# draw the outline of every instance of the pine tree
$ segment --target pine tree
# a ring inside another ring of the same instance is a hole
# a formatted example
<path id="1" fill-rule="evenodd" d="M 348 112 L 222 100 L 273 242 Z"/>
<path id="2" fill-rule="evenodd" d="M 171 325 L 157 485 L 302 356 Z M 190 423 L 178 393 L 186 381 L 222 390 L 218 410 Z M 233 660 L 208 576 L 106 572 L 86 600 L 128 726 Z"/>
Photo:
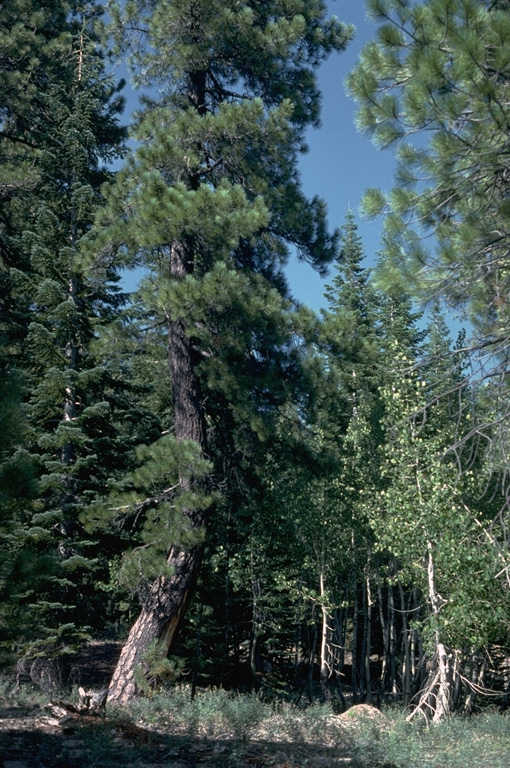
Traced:
<path id="1" fill-rule="evenodd" d="M 293 321 L 285 319 L 285 283 L 282 272 L 291 245 L 320 270 L 336 254 L 336 240 L 327 233 L 323 203 L 316 199 L 308 201 L 301 192 L 295 166 L 297 155 L 303 148 L 303 129 L 319 120 L 319 95 L 313 74 L 317 65 L 330 51 L 342 49 L 351 31 L 334 19 L 326 20 L 324 5 L 318 0 L 294 3 L 177 2 L 131 3 L 124 15 L 119 7 L 114 13 L 114 33 L 119 41 L 129 39 L 139 84 L 159 87 L 159 99 L 148 98 L 135 135 L 140 145 L 112 194 L 112 210 L 119 220 L 115 236 L 149 269 L 158 321 L 167 324 L 170 378 L 173 397 L 172 433 L 177 444 L 196 444 L 201 458 L 210 457 L 219 432 L 218 414 L 235 430 L 238 453 L 266 431 L 265 421 L 297 369 L 288 353 L 292 343 Z M 113 679 L 110 698 L 122 704 L 135 694 L 134 674 L 150 644 L 159 640 L 166 654 L 195 583 L 203 553 L 203 529 L 208 515 L 202 504 L 191 504 L 182 511 L 190 531 L 196 531 L 196 543 L 185 549 L 177 545 L 169 547 L 166 562 L 173 575 L 158 578 L 130 634 Z M 192 492 L 202 493 L 184 470 L 179 477 L 180 490 L 191 499 Z M 129 33 L 130 27 L 145 31 L 141 47 Z M 208 407 L 208 402 L 223 404 L 219 411 Z"/>
<path id="2" fill-rule="evenodd" d="M 488 373 L 503 382 L 507 364 L 508 294 L 507 246 L 510 221 L 506 196 L 508 169 L 507 148 L 509 135 L 507 90 L 510 71 L 510 8 L 508 2 L 429 0 L 423 3 L 406 0 L 368 0 L 369 13 L 379 24 L 377 39 L 365 47 L 360 62 L 349 77 L 349 88 L 359 103 L 358 123 L 380 146 L 394 148 L 397 155 L 396 187 L 386 196 L 379 190 L 369 190 L 364 205 L 370 214 L 386 212 L 385 224 L 398 268 L 387 277 L 410 287 L 421 298 L 439 298 L 468 316 L 474 331 L 473 380 Z M 504 386 L 501 392 L 501 411 L 507 412 L 508 402 Z M 479 432 L 493 436 L 481 424 Z"/>

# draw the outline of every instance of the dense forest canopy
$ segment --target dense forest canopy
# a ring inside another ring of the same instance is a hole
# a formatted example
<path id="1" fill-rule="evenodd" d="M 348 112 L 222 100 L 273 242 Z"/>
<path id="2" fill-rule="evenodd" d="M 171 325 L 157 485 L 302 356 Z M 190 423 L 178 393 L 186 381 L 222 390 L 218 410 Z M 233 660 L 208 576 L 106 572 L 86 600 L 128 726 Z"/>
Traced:
<path id="1" fill-rule="evenodd" d="M 385 215 L 380 253 L 367 255 L 352 211 L 330 232 L 324 201 L 304 195 L 298 169 L 306 129 L 320 122 L 319 66 L 332 52 L 345 50 L 355 30 L 330 15 L 324 0 L 133 0 L 126 2 L 4 0 L 0 10 L 0 549 L 0 609 L 2 662 L 37 669 L 38 681 L 65 688 L 73 655 L 89 639 L 114 638 L 124 644 L 109 690 L 109 701 L 120 704 L 175 680 L 258 691 L 268 697 L 348 702 L 394 702 L 435 721 L 455 710 L 471 712 L 476 694 L 487 688 L 507 702 L 510 637 L 508 465 L 508 184 L 510 8 L 507 2 L 367 0 L 379 30 L 349 77 L 348 87 L 359 103 L 359 124 L 383 147 L 396 149 L 398 165 L 392 193 L 367 192 L 366 212 Z M 283 270 L 293 252 L 328 277 L 323 311 L 318 316 L 292 299 Z M 122 85 L 106 74 L 111 57 L 129 65 L 140 103 L 130 135 L 122 127 Z M 452 340 L 443 310 L 453 306 L 467 313 L 473 333 Z M 125 267 L 144 269 L 139 290 L 127 296 L 120 277 Z"/>

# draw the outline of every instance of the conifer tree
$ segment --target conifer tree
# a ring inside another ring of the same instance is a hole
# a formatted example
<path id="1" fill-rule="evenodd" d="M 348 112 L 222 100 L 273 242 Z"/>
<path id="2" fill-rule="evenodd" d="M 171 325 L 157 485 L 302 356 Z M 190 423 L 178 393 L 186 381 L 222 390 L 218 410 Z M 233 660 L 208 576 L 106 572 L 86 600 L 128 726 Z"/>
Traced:
<path id="1" fill-rule="evenodd" d="M 8 365 L 23 368 L 26 397 L 27 430 L 23 441 L 36 467 L 38 478 L 37 494 L 13 522 L 7 546 L 16 554 L 17 579 L 9 587 L 11 601 L 18 600 L 18 640 L 41 653 L 65 653 L 96 616 L 92 573 L 98 562 L 79 522 L 81 508 L 107 484 L 109 467 L 117 465 L 119 449 L 110 415 L 114 394 L 111 377 L 92 351 L 100 329 L 114 318 L 122 300 L 115 286 L 115 268 L 108 254 L 97 254 L 92 270 L 86 267 L 82 248 L 102 200 L 100 187 L 111 175 L 104 165 L 122 154 L 123 131 L 116 120 L 121 105 L 114 82 L 106 76 L 93 25 L 98 10 L 94 4 L 36 4 L 6 3 L 6 27 L 13 12 L 12 44 L 20 42 L 20 57 L 13 56 L 5 84 L 13 93 L 2 136 L 3 168 L 7 175 L 18 160 L 21 168 L 30 168 L 30 184 L 10 182 L 3 206 L 3 269 L 6 308 L 16 309 L 4 322 Z M 23 94 L 15 91 L 22 78 L 31 85 Z M 28 46 L 33 41 L 38 57 Z"/>
<path id="2" fill-rule="evenodd" d="M 173 396 L 172 435 L 181 452 L 186 445 L 196 445 L 200 458 L 210 458 L 223 418 L 241 456 L 257 436 L 264 436 L 268 416 L 297 370 L 287 351 L 291 346 L 293 321 L 285 319 L 285 283 L 282 271 L 291 246 L 320 270 L 336 255 L 336 240 L 327 233 L 324 206 L 320 199 L 307 200 L 301 192 L 296 169 L 297 154 L 304 149 L 303 129 L 319 120 L 319 95 L 313 70 L 330 51 L 342 49 L 351 31 L 334 19 L 327 20 L 321 0 L 291 2 L 163 2 L 133 2 L 123 10 L 113 7 L 113 32 L 120 44 L 128 43 L 138 83 L 160 89 L 158 98 L 147 98 L 136 133 L 139 147 L 112 193 L 112 215 L 119 218 L 115 235 L 149 271 L 154 311 L 168 331 L 169 377 Z M 177 482 L 188 499 L 182 514 L 197 541 L 186 548 L 176 543 L 167 549 L 167 572 L 157 579 L 126 644 L 113 679 L 110 698 L 122 704 L 135 694 L 134 674 L 151 643 L 160 642 L 163 655 L 171 643 L 197 577 L 203 550 L 203 529 L 207 516 L 203 503 L 192 501 L 194 491 L 203 499 L 199 484 L 183 469 Z"/>
<path id="3" fill-rule="evenodd" d="M 426 300 L 438 297 L 469 317 L 478 353 L 472 357 L 473 379 L 490 376 L 502 383 L 506 374 L 508 354 L 508 246 L 510 219 L 507 199 L 508 171 L 508 84 L 510 73 L 510 9 L 508 3 L 483 0 L 430 0 L 421 3 L 410 0 L 367 0 L 368 12 L 379 24 L 377 39 L 366 45 L 359 63 L 349 77 L 348 86 L 359 103 L 358 124 L 380 146 L 394 148 L 397 156 L 396 187 L 387 195 L 378 190 L 369 190 L 364 203 L 368 214 L 387 213 L 385 224 L 398 268 L 385 281 L 398 280 Z M 507 412 L 509 402 L 503 385 L 499 413 Z M 481 423 L 480 430 L 493 440 L 493 433 Z"/>
<path id="4" fill-rule="evenodd" d="M 345 540 L 341 548 L 343 565 L 335 589 L 339 605 L 348 591 L 352 599 L 353 642 L 352 655 L 352 688 L 355 701 L 361 689 L 369 702 L 371 689 L 369 677 L 370 635 L 368 624 L 370 604 L 367 593 L 372 576 L 370 563 L 371 535 L 368 523 L 370 505 L 379 485 L 378 446 L 381 440 L 379 423 L 380 409 L 378 389 L 379 385 L 380 345 L 378 326 L 378 296 L 372 285 L 370 270 L 363 266 L 364 250 L 353 213 L 349 210 L 342 228 L 341 253 L 331 285 L 327 286 L 328 309 L 323 311 L 322 339 L 328 369 L 333 382 L 333 410 L 325 409 L 326 424 L 336 421 L 335 450 L 336 457 L 332 489 L 325 494 L 328 498 L 334 493 L 337 505 L 337 514 L 341 514 Z"/>

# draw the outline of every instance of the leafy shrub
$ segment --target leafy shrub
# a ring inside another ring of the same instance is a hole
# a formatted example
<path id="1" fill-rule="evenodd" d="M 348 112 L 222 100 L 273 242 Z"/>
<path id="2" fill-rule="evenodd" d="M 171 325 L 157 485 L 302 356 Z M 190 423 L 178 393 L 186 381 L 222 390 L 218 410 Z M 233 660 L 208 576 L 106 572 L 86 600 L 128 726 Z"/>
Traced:
<path id="1" fill-rule="evenodd" d="M 242 741 L 247 741 L 259 724 L 271 714 L 271 708 L 252 695 L 244 694 L 232 694 L 221 689 L 215 689 L 205 692 L 200 692 L 192 700 L 189 686 L 177 686 L 169 691 L 154 695 L 151 699 L 140 699 L 132 703 L 131 708 L 133 715 L 148 723 L 164 728 L 171 724 L 173 731 L 186 733 L 192 736 L 204 736 L 208 738 L 231 738 Z"/>

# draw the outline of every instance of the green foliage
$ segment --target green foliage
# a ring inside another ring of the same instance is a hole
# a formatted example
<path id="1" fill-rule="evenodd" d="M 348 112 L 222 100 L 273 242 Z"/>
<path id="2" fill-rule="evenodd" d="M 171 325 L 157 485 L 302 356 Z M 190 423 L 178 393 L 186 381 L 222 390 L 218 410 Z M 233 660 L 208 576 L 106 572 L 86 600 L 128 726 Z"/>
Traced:
<path id="1" fill-rule="evenodd" d="M 207 477 L 212 469 L 210 463 L 201 457 L 196 443 L 177 442 L 173 435 L 165 434 L 152 444 L 138 446 L 135 452 L 135 469 L 130 473 L 123 475 L 109 497 L 88 508 L 82 517 L 87 528 L 92 531 L 97 528 L 112 532 L 121 530 L 124 534 L 126 551 L 121 568 L 116 577 L 119 583 L 132 589 L 139 588 L 141 583 L 147 585 L 164 572 L 164 559 L 171 546 L 188 548 L 202 539 L 205 531 L 195 528 L 187 512 L 191 509 L 207 509 L 213 501 L 213 496 L 202 489 L 198 481 Z"/>
<path id="2" fill-rule="evenodd" d="M 129 709 L 132 716 L 152 725 L 163 726 L 171 721 L 177 731 L 195 737 L 204 737 L 215 740 L 225 738 L 244 742 L 249 740 L 264 721 L 271 717 L 271 707 L 252 695 L 235 695 L 220 689 L 214 689 L 199 693 L 192 699 L 190 689 L 185 686 L 177 686 L 169 692 L 157 694 L 150 699 L 141 700 L 133 703 Z"/>
<path id="3" fill-rule="evenodd" d="M 91 352 L 92 341 L 117 310 L 122 300 L 117 289 L 114 260 L 105 260 L 91 272 L 82 265 L 82 246 L 91 229 L 97 209 L 105 203 L 99 188 L 111 175 L 104 165 L 121 156 L 124 131 L 117 123 L 121 103 L 114 81 L 104 73 L 104 61 L 93 26 L 99 11 L 93 2 L 83 4 L 41 3 L 14 0 L 3 5 L 0 33 L 7 42 L 0 63 L 0 87 L 10 95 L 2 101 L 3 129 L 0 133 L 0 160 L 4 182 L 0 203 L 2 305 L 1 332 L 5 347 L 5 362 L 14 383 L 15 368 L 21 371 L 24 424 L 5 469 L 7 478 L 16 462 L 25 476 L 31 464 L 33 476 L 29 504 L 11 510 L 2 545 L 9 567 L 2 589 L 12 629 L 10 640 L 32 648 L 31 653 L 58 657 L 81 643 L 98 617 L 94 581 L 106 562 L 98 554 L 98 543 L 85 537 L 78 514 L 88 500 L 104 488 L 118 447 L 113 445 L 120 430 L 112 424 L 113 396 L 109 371 Z"/>
<path id="4" fill-rule="evenodd" d="M 447 451 L 454 437 L 454 430 L 462 429 L 464 415 L 458 393 L 453 398 L 440 394 L 462 374 L 455 370 L 445 373 L 445 366 L 451 359 L 448 339 L 441 316 L 436 312 L 430 333 L 428 364 L 418 367 L 416 353 L 412 344 L 413 327 L 403 299 L 399 306 L 394 306 L 391 325 L 388 329 L 388 378 L 381 390 L 384 407 L 384 425 L 386 440 L 382 457 L 381 470 L 384 483 L 373 512 L 372 523 L 378 547 L 390 553 L 399 562 L 399 577 L 406 583 L 418 588 L 424 596 L 428 595 L 429 607 L 422 624 L 423 635 L 432 646 L 438 638 L 451 648 L 485 647 L 506 632 L 504 615 L 506 600 L 496 577 L 499 570 L 498 547 L 484 531 L 484 511 L 468 506 L 472 471 L 461 476 L 454 456 Z M 441 604 L 438 611 L 431 592 L 429 565 L 432 560 L 435 573 L 435 585 Z"/>
<path id="5" fill-rule="evenodd" d="M 380 730 L 375 739 L 372 724 L 368 722 L 363 725 L 354 749 L 356 764 L 363 768 L 387 764 L 402 768 L 411 765 L 426 768 L 462 768 L 467 765 L 476 765 L 482 768 L 504 768 L 510 747 L 508 736 L 508 716 L 494 713 L 485 713 L 469 718 L 454 717 L 430 728 L 425 728 L 419 723 L 408 724 L 404 716 L 394 711 L 385 712 L 389 719 L 388 727 Z"/>
<path id="6" fill-rule="evenodd" d="M 315 69 L 331 51 L 343 49 L 353 31 L 327 14 L 322 0 L 271 3 L 179 2 L 113 4 L 111 30 L 119 49 L 126 52 L 138 87 L 152 86 L 154 97 L 145 97 L 133 131 L 137 146 L 107 192 L 109 201 L 96 242 L 99 248 L 119 248 L 128 260 L 143 267 L 146 275 L 137 298 L 149 327 L 167 330 L 170 375 L 165 377 L 172 396 L 166 413 L 158 413 L 165 432 L 175 435 L 172 451 L 197 449 L 192 457 L 181 457 L 176 476 L 167 480 L 175 465 L 165 465 L 154 442 L 145 456 L 134 457 L 139 469 L 126 480 L 136 487 L 136 495 L 124 502 L 135 525 L 132 575 L 167 573 L 162 556 L 158 571 L 154 557 L 202 541 L 197 534 L 207 516 L 211 541 L 224 549 L 213 562 L 222 575 L 214 574 L 215 584 L 231 578 L 230 543 L 220 538 L 226 527 L 236 547 L 233 581 L 247 561 L 252 538 L 247 512 L 259 514 L 254 499 L 263 493 L 265 454 L 278 429 L 281 413 L 292 412 L 294 418 L 310 396 L 303 352 L 308 317 L 291 306 L 283 268 L 292 250 L 320 271 L 337 255 L 338 235 L 327 231 L 325 203 L 304 196 L 296 169 L 297 155 L 305 149 L 304 130 L 319 120 L 319 97 Z M 207 645 L 222 629 L 210 618 L 208 596 L 203 610 L 190 618 Z M 229 640 L 224 637 L 220 652 L 216 646 L 213 652 L 228 666 Z M 240 602 L 250 593 L 249 577 L 243 573 Z M 209 507 L 211 486 L 219 490 L 217 505 Z M 207 477 L 200 462 L 209 459 Z M 209 632 L 202 634 L 204 614 Z M 168 352 L 160 348 L 158 362 Z M 132 35 L 134 27 L 147 32 Z"/>
<path id="7" fill-rule="evenodd" d="M 369 190 L 363 204 L 368 215 L 386 214 L 385 224 L 391 258 L 382 269 L 381 280 L 386 285 L 398 283 L 412 289 L 420 299 L 440 298 L 467 315 L 474 330 L 473 380 L 488 374 L 506 376 L 509 276 L 507 267 L 508 209 L 506 202 L 507 150 L 509 132 L 507 86 L 510 74 L 507 51 L 510 45 L 510 13 L 507 3 L 453 1 L 402 2 L 398 0 L 367 0 L 368 11 L 379 23 L 377 39 L 366 44 L 359 62 L 348 78 L 348 88 L 359 103 L 358 125 L 382 147 L 392 147 L 397 155 L 396 187 L 387 195 L 378 190 Z M 502 414 L 507 412 L 507 397 L 505 385 L 499 391 Z"/>
<path id="8" fill-rule="evenodd" d="M 166 649 L 162 647 L 158 641 L 154 641 L 145 653 L 142 658 L 141 664 L 135 673 L 139 690 L 146 696 L 153 696 L 155 692 L 163 686 L 167 685 L 176 681 L 182 673 L 184 662 L 179 659 L 170 659 L 166 657 Z"/>

